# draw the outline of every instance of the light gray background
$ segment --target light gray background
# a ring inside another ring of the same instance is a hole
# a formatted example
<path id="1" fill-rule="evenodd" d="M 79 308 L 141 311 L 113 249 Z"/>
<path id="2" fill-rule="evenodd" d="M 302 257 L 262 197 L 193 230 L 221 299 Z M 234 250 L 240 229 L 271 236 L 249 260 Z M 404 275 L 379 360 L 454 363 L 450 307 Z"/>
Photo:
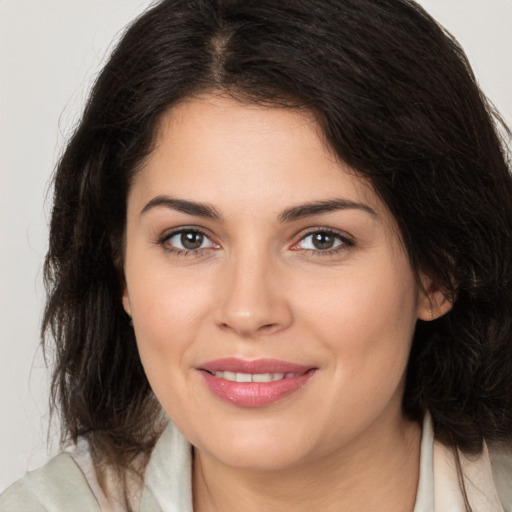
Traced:
<path id="1" fill-rule="evenodd" d="M 38 333 L 44 297 L 42 285 L 42 261 L 46 250 L 47 220 L 51 208 L 48 181 L 65 139 L 74 126 L 90 87 L 111 45 L 127 22 L 150 4 L 150 0 L 0 0 L 0 490 L 31 469 L 44 463 L 59 448 L 55 435 L 48 437 L 47 376 L 38 342 Z M 512 124 L 512 0 L 421 0 L 421 4 L 455 35 L 466 49 L 483 89 Z"/>

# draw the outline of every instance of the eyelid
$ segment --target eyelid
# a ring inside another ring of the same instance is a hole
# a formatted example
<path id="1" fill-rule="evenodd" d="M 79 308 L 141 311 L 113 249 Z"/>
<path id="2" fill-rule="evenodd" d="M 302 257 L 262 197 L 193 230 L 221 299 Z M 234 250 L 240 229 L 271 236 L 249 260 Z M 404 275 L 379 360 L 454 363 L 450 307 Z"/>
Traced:
<path id="1" fill-rule="evenodd" d="M 162 246 L 166 251 L 180 255 L 185 255 L 193 253 L 194 255 L 198 255 L 205 251 L 213 248 L 215 249 L 220 247 L 218 243 L 214 241 L 212 235 L 203 228 L 196 226 L 181 226 L 164 231 L 164 233 L 157 238 L 156 243 Z M 176 247 L 165 243 L 176 236 L 187 232 L 198 233 L 204 236 L 211 244 L 211 246 L 194 249 L 188 249 Z"/>
<path id="2" fill-rule="evenodd" d="M 314 228 L 310 228 L 303 230 L 295 236 L 299 239 L 295 242 L 294 242 L 291 248 L 293 250 L 302 251 L 306 251 L 325 255 L 331 253 L 340 251 L 355 246 L 355 242 L 354 238 L 343 231 L 329 227 L 316 227 Z M 330 249 L 320 250 L 322 249 L 304 249 L 300 248 L 294 249 L 297 245 L 308 237 L 317 233 L 323 233 L 332 235 L 339 239 L 342 243 Z"/>
<path id="3" fill-rule="evenodd" d="M 212 238 L 210 234 L 204 229 L 200 227 L 192 225 L 188 225 L 184 226 L 181 226 L 165 230 L 162 234 L 157 237 L 159 242 L 167 240 L 171 237 L 184 232 L 196 232 L 202 234 L 210 239 Z"/>
<path id="4" fill-rule="evenodd" d="M 163 234 L 159 236 L 155 242 L 163 247 L 166 251 L 180 255 L 186 255 L 190 254 L 199 255 L 206 250 L 217 249 L 221 246 L 208 231 L 201 227 L 192 225 L 190 226 L 181 226 L 166 230 Z M 319 254 L 320 255 L 326 255 L 342 251 L 355 246 L 355 242 L 352 236 L 343 231 L 334 228 L 318 226 L 313 228 L 306 228 L 294 236 L 296 240 L 290 248 L 292 250 Z M 194 249 L 179 248 L 167 243 L 171 238 L 186 232 L 199 233 L 205 237 L 211 244 L 207 247 L 201 247 Z M 329 249 L 303 248 L 297 246 L 308 237 L 312 236 L 317 233 L 323 233 L 334 236 L 341 242 Z"/>

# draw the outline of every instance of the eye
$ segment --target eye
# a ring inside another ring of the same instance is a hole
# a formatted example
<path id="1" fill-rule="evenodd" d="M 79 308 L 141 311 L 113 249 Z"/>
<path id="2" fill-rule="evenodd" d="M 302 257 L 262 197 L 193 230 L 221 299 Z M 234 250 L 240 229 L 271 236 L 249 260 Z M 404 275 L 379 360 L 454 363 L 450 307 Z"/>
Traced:
<path id="1" fill-rule="evenodd" d="M 346 237 L 343 236 L 338 233 L 326 230 L 319 230 L 311 233 L 311 232 L 302 237 L 299 242 L 294 245 L 293 249 L 313 251 L 328 252 L 340 250 L 346 247 L 351 247 L 354 245 L 352 241 Z"/>
<path id="2" fill-rule="evenodd" d="M 215 248 L 217 247 L 207 235 L 200 231 L 192 229 L 181 229 L 181 230 L 173 232 L 162 239 L 161 242 L 167 249 L 176 252 L 181 252 L 198 251 L 209 248 Z"/>

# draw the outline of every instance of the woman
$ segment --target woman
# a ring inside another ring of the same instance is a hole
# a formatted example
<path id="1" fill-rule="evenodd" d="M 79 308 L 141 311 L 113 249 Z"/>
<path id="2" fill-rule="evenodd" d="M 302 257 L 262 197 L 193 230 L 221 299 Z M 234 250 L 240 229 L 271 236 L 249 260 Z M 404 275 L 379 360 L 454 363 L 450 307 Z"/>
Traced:
<path id="1" fill-rule="evenodd" d="M 144 511 L 283 510 L 502 511 L 512 507 L 512 438 L 511 338 L 512 182 L 490 111 L 457 44 L 414 3 L 406 0 L 257 0 L 174 0 L 157 3 L 129 29 L 99 77 L 82 120 L 57 169 L 50 243 L 46 266 L 49 295 L 43 328 L 55 340 L 54 398 L 62 418 L 63 438 L 78 444 L 10 488 L 0 499 L 1 510 L 139 510 Z"/>

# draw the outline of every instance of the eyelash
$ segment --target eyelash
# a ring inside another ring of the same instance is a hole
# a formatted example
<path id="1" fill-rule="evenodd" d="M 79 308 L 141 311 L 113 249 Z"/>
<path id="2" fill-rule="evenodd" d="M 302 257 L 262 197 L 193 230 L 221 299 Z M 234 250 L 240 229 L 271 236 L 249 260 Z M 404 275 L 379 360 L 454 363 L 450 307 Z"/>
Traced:
<path id="1" fill-rule="evenodd" d="M 188 233 L 191 234 L 197 234 L 202 235 L 205 239 L 209 240 L 213 247 L 218 247 L 218 244 L 212 241 L 210 236 L 204 231 L 195 227 L 191 228 L 184 227 L 166 234 L 159 238 L 156 242 L 160 245 L 168 252 L 178 256 L 188 256 L 197 257 L 202 255 L 204 251 L 209 249 L 210 247 L 199 248 L 195 249 L 183 249 L 172 246 L 168 242 L 174 237 Z"/>
<path id="2" fill-rule="evenodd" d="M 345 234 L 330 228 L 317 228 L 312 230 L 309 230 L 300 237 L 299 241 L 292 246 L 292 249 L 300 243 L 316 234 L 321 234 L 334 237 L 339 243 L 339 244 L 332 248 L 323 250 L 319 249 L 293 249 L 299 251 L 306 252 L 313 256 L 324 257 L 340 253 L 355 246 L 354 240 Z"/>
<path id="3" fill-rule="evenodd" d="M 313 230 L 309 230 L 301 236 L 299 240 L 292 245 L 291 249 L 295 251 L 307 252 L 309 254 L 316 256 L 327 256 L 339 253 L 355 246 L 354 240 L 344 234 L 329 228 L 318 228 Z M 219 245 L 212 241 L 210 236 L 204 231 L 195 227 L 181 228 L 164 235 L 157 240 L 157 243 L 163 247 L 166 251 L 175 255 L 184 257 L 188 256 L 196 257 L 200 256 L 207 250 L 211 248 L 219 248 Z M 169 244 L 170 239 L 187 233 L 201 235 L 211 242 L 211 247 L 206 247 L 194 249 L 183 249 L 175 247 Z M 324 250 L 305 248 L 307 249 L 294 248 L 299 244 L 308 238 L 316 234 L 321 234 L 333 237 L 340 243 L 333 248 Z"/>

